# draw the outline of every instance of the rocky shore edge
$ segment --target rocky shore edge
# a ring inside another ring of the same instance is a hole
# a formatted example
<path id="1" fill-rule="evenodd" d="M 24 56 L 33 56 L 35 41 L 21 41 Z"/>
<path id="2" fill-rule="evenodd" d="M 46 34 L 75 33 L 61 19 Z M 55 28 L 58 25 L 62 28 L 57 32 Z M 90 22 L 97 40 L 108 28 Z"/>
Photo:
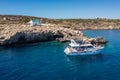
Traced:
<path id="1" fill-rule="evenodd" d="M 69 28 L 60 27 L 44 26 L 38 26 L 32 27 L 25 25 L 11 25 L 7 26 L 1 30 L 0 35 L 0 46 L 7 45 L 19 44 L 28 43 L 40 42 L 51 41 L 55 40 L 59 42 L 67 42 L 71 40 L 72 39 L 78 39 L 87 40 L 91 39 L 89 40 L 93 40 L 97 43 L 99 43 L 103 44 L 107 43 L 107 39 L 106 41 L 103 37 L 90 38 L 86 37 L 82 32 L 78 30 L 74 30 Z"/>

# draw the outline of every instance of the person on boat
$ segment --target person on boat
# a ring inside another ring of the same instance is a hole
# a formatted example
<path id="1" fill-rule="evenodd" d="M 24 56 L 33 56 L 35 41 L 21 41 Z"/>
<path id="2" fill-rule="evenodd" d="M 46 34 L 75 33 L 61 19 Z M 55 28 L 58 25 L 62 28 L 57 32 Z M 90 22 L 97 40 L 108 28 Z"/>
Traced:
<path id="1" fill-rule="evenodd" d="M 82 44 L 82 40 L 79 40 L 78 43 L 81 44 Z"/>
<path id="2" fill-rule="evenodd" d="M 91 43 L 93 45 L 97 44 L 95 42 L 95 41 L 92 40 Z"/>
<path id="3" fill-rule="evenodd" d="M 86 40 L 83 40 L 83 44 L 90 44 L 92 42 L 88 39 L 84 39 Z"/>

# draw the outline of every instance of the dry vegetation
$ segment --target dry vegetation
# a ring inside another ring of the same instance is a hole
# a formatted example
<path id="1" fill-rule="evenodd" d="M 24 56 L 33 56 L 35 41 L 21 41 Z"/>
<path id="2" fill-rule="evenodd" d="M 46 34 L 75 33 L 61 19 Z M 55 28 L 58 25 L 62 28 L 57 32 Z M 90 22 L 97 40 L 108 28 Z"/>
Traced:
<path id="1" fill-rule="evenodd" d="M 55 19 L 41 18 L 29 16 L 21 16 L 5 15 L 0 15 L 0 25 L 7 24 L 25 24 L 32 19 L 37 19 L 41 21 L 43 23 L 55 24 L 55 25 L 64 27 L 69 28 L 80 30 L 89 29 L 120 29 L 120 20 L 118 19 L 106 19 L 102 18 L 90 19 Z"/>

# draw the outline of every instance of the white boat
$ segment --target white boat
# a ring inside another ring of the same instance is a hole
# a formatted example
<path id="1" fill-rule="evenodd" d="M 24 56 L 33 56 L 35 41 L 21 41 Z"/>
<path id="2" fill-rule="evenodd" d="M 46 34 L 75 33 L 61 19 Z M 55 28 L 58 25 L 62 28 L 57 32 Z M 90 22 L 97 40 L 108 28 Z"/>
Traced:
<path id="1" fill-rule="evenodd" d="M 67 55 L 88 55 L 99 54 L 102 50 L 103 48 L 104 50 L 104 46 L 92 44 L 91 42 L 89 43 L 85 43 L 83 44 L 82 40 L 73 40 L 72 38 L 71 42 L 68 47 L 65 48 L 64 53 Z"/>

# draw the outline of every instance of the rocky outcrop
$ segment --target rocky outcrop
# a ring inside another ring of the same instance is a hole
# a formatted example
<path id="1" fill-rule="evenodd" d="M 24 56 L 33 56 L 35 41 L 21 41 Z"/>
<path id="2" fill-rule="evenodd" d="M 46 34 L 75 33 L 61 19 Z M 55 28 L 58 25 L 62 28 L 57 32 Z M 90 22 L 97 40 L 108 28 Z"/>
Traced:
<path id="1" fill-rule="evenodd" d="M 72 39 L 83 39 L 85 40 L 90 38 L 86 38 L 88 37 L 84 36 L 82 32 L 78 30 L 74 30 L 69 28 L 68 30 L 68 28 L 58 27 L 42 26 L 37 26 L 31 27 L 27 25 L 20 25 L 12 24 L 14 25 L 10 24 L 12 25 L 7 25 L 5 26 L 4 24 L 5 29 L 4 27 L 2 31 L 1 29 L 0 36 L 0 45 L 8 45 L 17 44 L 26 43 L 39 42 L 48 41 L 55 40 L 60 42 L 64 42 L 69 41 Z M 96 38 L 93 38 L 95 42 L 106 43 L 106 40 L 100 37 Z"/>
<path id="2" fill-rule="evenodd" d="M 104 37 L 99 36 L 95 38 L 93 38 L 93 41 L 96 43 L 100 43 L 105 44 L 109 42 L 107 41 L 103 38 Z"/>
<path id="3" fill-rule="evenodd" d="M 15 44 L 28 43 L 35 42 L 48 41 L 55 40 L 60 42 L 64 42 L 69 41 L 72 39 L 80 39 L 87 40 L 90 38 L 88 38 L 80 31 L 78 30 L 93 29 L 120 29 L 120 20 L 116 20 L 98 19 L 53 19 L 41 18 L 26 16 L 20 16 L 4 15 L 0 15 L 0 45 L 8 45 Z M 28 21 L 32 19 L 37 19 L 44 23 L 48 24 L 50 25 L 42 26 L 37 26 L 31 27 L 28 25 L 27 24 Z M 99 37 L 95 38 L 92 38 L 93 41 L 97 43 L 104 43 L 108 42 L 104 39 L 105 38 Z"/>

